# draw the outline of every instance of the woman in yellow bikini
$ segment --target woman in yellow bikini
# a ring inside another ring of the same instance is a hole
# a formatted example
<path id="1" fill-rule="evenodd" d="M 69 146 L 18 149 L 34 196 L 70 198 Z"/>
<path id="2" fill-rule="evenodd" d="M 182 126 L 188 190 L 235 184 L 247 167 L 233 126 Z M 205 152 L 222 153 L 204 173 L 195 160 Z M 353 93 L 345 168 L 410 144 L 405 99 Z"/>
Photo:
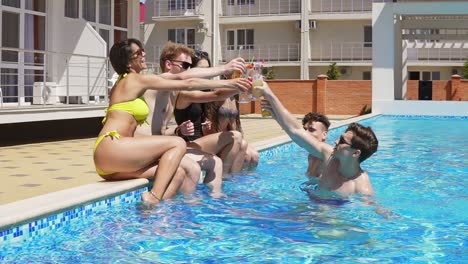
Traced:
<path id="1" fill-rule="evenodd" d="M 110 105 L 106 112 L 106 116 L 103 121 L 104 125 L 96 141 L 94 148 L 94 161 L 98 175 L 107 180 L 124 180 L 138 178 L 156 178 L 151 190 L 142 194 L 143 202 L 154 205 L 158 203 L 163 199 L 172 197 L 183 183 L 184 177 L 179 165 L 186 149 L 186 144 L 182 138 L 171 136 L 154 136 L 134 137 L 134 133 L 138 125 L 143 125 L 149 112 L 148 107 L 143 97 L 144 92 L 149 89 L 156 90 L 194 90 L 224 88 L 238 89 L 242 91 L 247 91 L 251 85 L 247 79 L 223 80 L 190 79 L 186 80 L 168 80 L 156 75 L 140 75 L 139 72 L 147 68 L 145 61 L 145 53 L 141 42 L 135 39 L 129 39 L 113 45 L 110 52 L 110 61 L 115 71 L 120 75 L 110 94 Z M 176 74 L 167 78 L 178 78 Z"/>

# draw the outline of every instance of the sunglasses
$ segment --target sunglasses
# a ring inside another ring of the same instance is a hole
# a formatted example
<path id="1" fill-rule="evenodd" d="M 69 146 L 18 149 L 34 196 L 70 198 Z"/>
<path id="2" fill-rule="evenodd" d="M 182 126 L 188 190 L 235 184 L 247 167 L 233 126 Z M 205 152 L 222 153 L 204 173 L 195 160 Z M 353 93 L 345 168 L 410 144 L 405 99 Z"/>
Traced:
<path id="1" fill-rule="evenodd" d="M 146 51 L 142 48 L 139 48 L 136 52 L 132 53 L 131 57 L 134 58 L 138 57 L 139 56 L 143 56 L 143 53 Z"/>
<path id="2" fill-rule="evenodd" d="M 209 54 L 207 52 L 199 50 L 196 50 L 195 53 L 195 57 L 198 59 L 205 58 L 209 58 Z"/>
<path id="3" fill-rule="evenodd" d="M 172 61 L 171 60 L 172 64 L 180 67 L 184 69 L 185 70 L 186 70 L 192 67 L 192 64 L 188 62 L 176 60 L 172 60 Z M 175 64 L 172 62 L 177 62 L 182 63 L 179 65 L 180 64 Z"/>
<path id="4" fill-rule="evenodd" d="M 344 136 L 340 136 L 339 141 L 338 140 L 337 146 L 343 144 L 347 145 L 351 147 L 352 147 L 352 144 L 345 141 L 346 140 L 342 137 Z"/>

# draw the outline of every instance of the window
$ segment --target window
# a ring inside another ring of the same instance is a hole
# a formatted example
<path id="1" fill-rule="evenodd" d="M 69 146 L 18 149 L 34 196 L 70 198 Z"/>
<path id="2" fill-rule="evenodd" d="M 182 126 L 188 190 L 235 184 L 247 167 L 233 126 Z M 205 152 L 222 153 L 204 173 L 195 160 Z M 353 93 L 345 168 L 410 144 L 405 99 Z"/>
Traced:
<path id="1" fill-rule="evenodd" d="M 2 5 L 13 7 L 20 8 L 20 5 L 21 1 L 15 0 L 2 0 Z"/>
<path id="2" fill-rule="evenodd" d="M 169 5 L 168 8 L 170 10 L 176 10 L 191 9 L 195 9 L 195 0 L 169 0 L 168 5 Z"/>
<path id="3" fill-rule="evenodd" d="M 103 29 L 99 29 L 99 34 L 107 44 L 107 49 L 105 50 L 109 51 L 109 41 L 110 39 L 109 34 L 109 30 Z"/>
<path id="4" fill-rule="evenodd" d="M 372 26 L 364 26 L 364 47 L 372 47 Z"/>
<path id="5" fill-rule="evenodd" d="M 111 23 L 111 1 L 109 0 L 100 0 L 99 3 L 99 21 L 100 23 L 110 25 Z"/>
<path id="6" fill-rule="evenodd" d="M 78 10 L 79 0 L 65 0 L 65 17 L 74 18 L 78 18 L 79 14 Z"/>
<path id="7" fill-rule="evenodd" d="M 20 30 L 19 28 L 20 16 L 18 13 L 4 12 L 2 14 L 2 39 L 1 46 L 8 48 L 19 48 Z M 1 60 L 4 62 L 18 62 L 18 51 L 4 51 L 0 53 L 2 54 Z"/>
<path id="8" fill-rule="evenodd" d="M 362 73 L 362 79 L 365 80 L 371 80 L 372 78 L 372 73 L 370 71 L 366 71 Z"/>
<path id="9" fill-rule="evenodd" d="M 432 80 L 440 80 L 440 72 L 436 71 L 437 72 L 432 72 Z"/>
<path id="10" fill-rule="evenodd" d="M 240 5 L 246 5 L 248 4 L 253 5 L 255 4 L 255 0 L 237 0 L 237 4 Z"/>
<path id="11" fill-rule="evenodd" d="M 410 71 L 409 74 L 409 80 L 420 80 L 420 72 L 412 71 Z"/>
<path id="12" fill-rule="evenodd" d="M 25 5 L 26 9 L 34 11 L 43 12 L 45 12 L 46 8 L 46 1 L 44 0 L 26 0 Z"/>
<path id="13" fill-rule="evenodd" d="M 83 19 L 84 19 L 91 22 L 96 22 L 96 0 L 82 0 L 82 15 Z"/>
<path id="14" fill-rule="evenodd" d="M 422 80 L 425 81 L 430 81 L 431 79 L 431 72 L 422 72 Z"/>
<path id="15" fill-rule="evenodd" d="M 115 0 L 114 3 L 114 26 L 126 28 L 127 26 L 127 1 L 125 0 Z"/>
<path id="16" fill-rule="evenodd" d="M 229 30 L 227 32 L 227 40 L 228 50 L 241 49 L 253 49 L 254 47 L 254 30 L 252 29 L 238 29 L 237 31 Z"/>
<path id="17" fill-rule="evenodd" d="M 46 20 L 45 16 L 41 16 L 30 14 L 25 14 L 24 37 L 24 48 L 28 50 L 45 50 L 45 20 Z M 36 53 L 26 52 L 24 55 L 24 63 L 30 65 L 40 65 L 44 63 L 44 55 L 41 53 Z"/>
<path id="18" fill-rule="evenodd" d="M 127 39 L 127 32 L 125 31 L 118 30 L 114 30 L 114 43 Z"/>
<path id="19" fill-rule="evenodd" d="M 175 43 L 180 43 L 188 46 L 192 48 L 194 48 L 195 42 L 195 29 L 169 29 L 168 32 L 168 40 Z"/>
<path id="20" fill-rule="evenodd" d="M 18 102 L 18 69 L 1 68 L 0 73 L 1 78 L 0 86 L 2 90 L 3 97 L 3 101 L 4 103 L 11 102 Z"/>

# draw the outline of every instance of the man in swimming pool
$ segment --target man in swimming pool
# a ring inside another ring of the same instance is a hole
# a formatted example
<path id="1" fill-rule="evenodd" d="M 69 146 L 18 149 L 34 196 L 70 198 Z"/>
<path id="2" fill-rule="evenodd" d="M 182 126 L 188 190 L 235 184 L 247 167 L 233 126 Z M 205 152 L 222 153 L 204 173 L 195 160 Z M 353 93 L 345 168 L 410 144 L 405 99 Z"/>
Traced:
<path id="1" fill-rule="evenodd" d="M 323 170 L 319 182 L 317 195 L 324 198 L 345 198 L 349 195 L 357 193 L 365 195 L 373 195 L 373 189 L 368 174 L 361 168 L 360 164 L 378 150 L 378 141 L 374 133 L 370 127 L 365 127 L 359 124 L 355 123 L 350 124 L 346 130 L 335 143 L 335 147 L 319 140 L 305 130 L 287 110 L 273 93 L 265 81 L 263 87 L 256 87 L 263 92 L 262 108 L 270 111 L 279 124 L 286 132 L 296 144 L 305 149 L 312 155 L 323 162 Z"/>
<path id="2" fill-rule="evenodd" d="M 322 114 L 310 112 L 311 113 L 306 114 L 302 120 L 303 128 L 318 140 L 324 143 L 328 135 L 328 131 L 330 124 L 330 122 L 326 116 Z M 308 158 L 308 167 L 306 173 L 309 179 L 309 184 L 318 183 L 321 172 L 323 168 L 323 164 L 322 160 L 316 157 L 309 153 Z"/>

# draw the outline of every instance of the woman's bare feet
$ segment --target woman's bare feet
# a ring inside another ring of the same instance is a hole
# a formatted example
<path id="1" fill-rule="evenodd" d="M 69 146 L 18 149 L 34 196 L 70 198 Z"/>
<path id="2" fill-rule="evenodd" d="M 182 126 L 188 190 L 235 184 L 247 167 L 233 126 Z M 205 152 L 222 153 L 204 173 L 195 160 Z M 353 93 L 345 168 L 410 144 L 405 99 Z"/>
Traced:
<path id="1" fill-rule="evenodd" d="M 161 200 L 154 195 L 151 191 L 150 191 L 143 193 L 141 196 L 142 201 L 144 205 L 151 207 L 156 206 Z"/>

